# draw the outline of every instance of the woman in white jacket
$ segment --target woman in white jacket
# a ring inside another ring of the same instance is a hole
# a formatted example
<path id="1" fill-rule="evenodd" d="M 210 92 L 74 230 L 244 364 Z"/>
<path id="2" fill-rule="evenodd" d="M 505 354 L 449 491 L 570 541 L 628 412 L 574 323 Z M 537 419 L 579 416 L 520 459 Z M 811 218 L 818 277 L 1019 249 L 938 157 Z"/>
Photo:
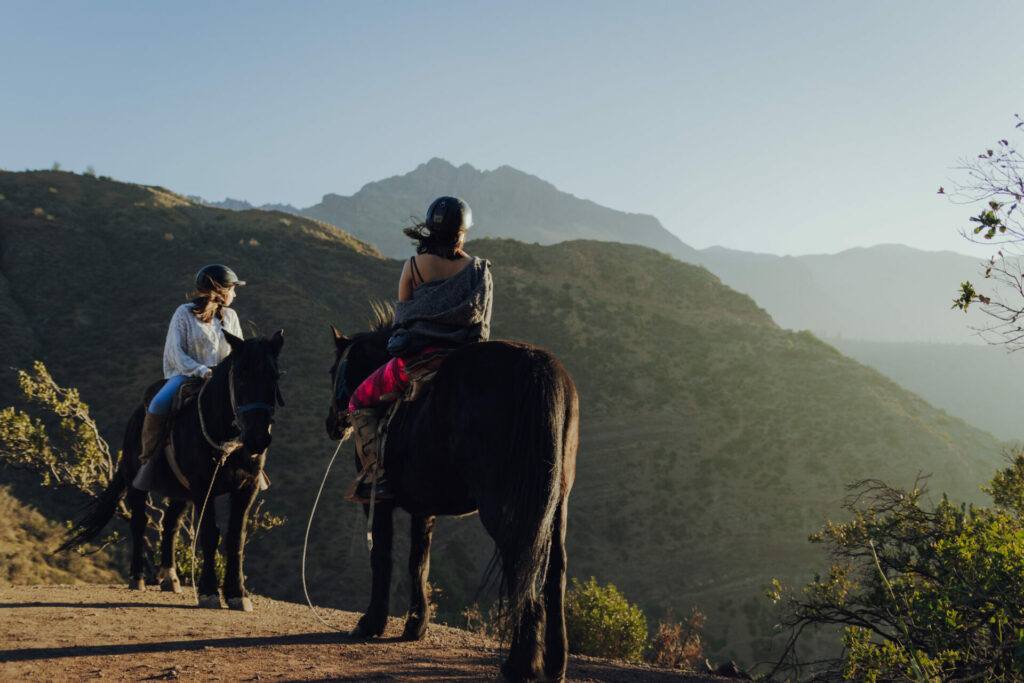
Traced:
<path id="1" fill-rule="evenodd" d="M 137 488 L 150 491 L 152 487 L 150 464 L 155 453 L 160 450 L 162 436 L 174 393 L 187 377 L 208 378 L 212 373 L 212 368 L 230 354 L 230 347 L 224 333 L 229 333 L 239 338 L 243 336 L 236 313 L 229 307 L 236 297 L 236 287 L 245 285 L 229 267 L 218 264 L 204 266 L 196 275 L 194 299 L 176 308 L 169 325 L 163 355 L 163 370 L 166 382 L 149 404 L 142 431 L 141 469 L 132 484 Z"/>

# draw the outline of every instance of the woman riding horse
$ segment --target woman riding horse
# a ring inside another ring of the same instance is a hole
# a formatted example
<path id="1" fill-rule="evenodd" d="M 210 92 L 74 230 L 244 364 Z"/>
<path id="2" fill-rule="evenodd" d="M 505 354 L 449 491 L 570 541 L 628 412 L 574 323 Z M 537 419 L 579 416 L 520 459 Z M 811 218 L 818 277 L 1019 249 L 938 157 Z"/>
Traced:
<path id="1" fill-rule="evenodd" d="M 229 307 L 235 299 L 237 287 L 247 284 L 238 278 L 232 269 L 220 264 L 210 264 L 199 270 L 195 277 L 195 291 L 192 301 L 178 307 L 172 317 L 165 341 L 163 360 L 163 371 L 166 382 L 149 404 L 142 430 L 142 453 L 140 457 L 141 468 L 131 485 L 138 489 L 150 492 L 154 487 L 153 472 L 155 468 L 154 455 L 160 453 L 167 419 L 175 392 L 188 377 L 207 379 L 212 375 L 212 368 L 229 355 L 231 349 L 225 336 L 225 332 L 239 338 L 243 336 L 236 313 Z"/>
<path id="2" fill-rule="evenodd" d="M 393 496 L 383 470 L 378 464 L 376 436 L 381 407 L 399 397 L 411 382 L 405 368 L 420 358 L 442 350 L 489 339 L 492 302 L 492 283 L 488 261 L 470 256 L 463 251 L 466 233 L 472 224 L 472 213 L 467 203 L 455 197 L 444 196 L 434 200 L 429 206 L 423 223 L 406 229 L 404 233 L 415 240 L 417 254 L 405 262 L 399 281 L 393 333 L 387 350 L 395 356 L 372 374 L 354 391 L 348 405 L 355 436 L 356 449 L 362 468 L 345 498 L 354 502 L 368 502 L 376 477 L 376 499 L 387 499 Z"/>
<path id="3" fill-rule="evenodd" d="M 177 309 L 168 332 L 164 358 L 166 382 L 155 399 L 148 399 L 136 407 L 126 427 L 120 463 L 105 490 L 92 501 L 60 550 L 70 549 L 95 538 L 118 511 L 122 495 L 129 509 L 132 544 L 129 587 L 144 590 L 148 562 L 146 538 L 148 490 L 155 489 L 170 500 L 163 514 L 160 547 L 161 566 L 157 579 L 163 590 L 181 591 L 175 568 L 176 539 L 183 513 L 191 502 L 199 512 L 199 543 L 204 559 L 198 584 L 199 606 L 221 608 L 215 556 L 221 538 L 214 509 L 216 497 L 225 496 L 229 499 L 228 527 L 225 542 L 223 593 L 230 608 L 251 611 L 242 568 L 248 514 L 266 478 L 263 472 L 276 406 L 283 404 L 279 388 L 278 358 L 283 344 L 283 329 L 268 338 L 241 339 L 237 316 L 227 306 L 234 300 L 234 288 L 242 284 L 231 269 L 217 264 L 204 267 L 196 276 L 196 300 Z M 173 391 L 188 376 L 206 378 L 198 395 L 175 415 L 170 433 L 174 457 L 154 460 L 154 453 L 162 451 L 162 433 Z M 139 456 L 145 449 L 148 473 L 139 474 Z M 146 393 L 154 393 L 159 382 Z"/>
<path id="4" fill-rule="evenodd" d="M 417 641 L 425 636 L 431 612 L 427 596 L 430 548 L 436 515 L 478 515 L 496 547 L 491 569 L 497 571 L 510 646 L 502 671 L 507 681 L 564 680 L 568 647 L 564 616 L 568 498 L 575 476 L 579 421 L 578 393 L 566 369 L 548 352 L 527 344 L 488 340 L 493 296 L 488 262 L 463 253 L 464 233 L 471 223 L 469 208 L 462 200 L 444 196 L 431 204 L 424 223 L 405 232 L 417 241 L 417 254 L 404 265 L 394 319 L 381 310 L 373 330 L 348 337 L 335 330 L 335 359 L 331 373 L 333 390 L 326 425 L 330 438 L 343 439 L 354 426 L 361 469 L 352 498 L 369 503 L 376 469 L 378 496 L 383 488 L 389 499 L 363 507 L 372 518 L 371 585 L 370 604 L 351 634 L 360 637 L 380 637 L 388 619 L 392 565 L 393 511 L 399 507 L 410 513 L 409 577 L 412 592 L 403 637 Z M 423 397 L 396 405 L 387 437 L 388 481 L 381 481 L 377 459 L 376 426 L 380 406 L 394 400 L 410 385 L 410 376 L 435 360 L 442 350 L 446 353 Z"/>

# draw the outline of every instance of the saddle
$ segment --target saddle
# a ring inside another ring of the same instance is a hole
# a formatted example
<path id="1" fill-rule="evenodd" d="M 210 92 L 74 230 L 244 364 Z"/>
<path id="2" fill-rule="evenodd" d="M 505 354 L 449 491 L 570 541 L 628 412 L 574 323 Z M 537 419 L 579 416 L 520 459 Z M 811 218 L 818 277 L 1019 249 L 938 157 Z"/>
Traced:
<path id="1" fill-rule="evenodd" d="M 168 423 L 178 414 L 195 400 L 203 386 L 205 380 L 197 377 L 187 377 L 175 392 L 172 400 Z M 155 382 L 148 387 L 144 393 L 143 402 L 147 406 L 167 381 L 162 379 Z"/>
<path id="2" fill-rule="evenodd" d="M 158 482 L 158 488 L 165 490 L 170 490 L 177 494 L 190 490 L 190 485 L 180 468 L 175 457 L 171 436 L 178 415 L 196 401 L 205 381 L 197 377 L 187 377 L 175 392 L 172 398 L 170 411 L 165 422 L 160 439 L 161 446 L 158 452 L 154 453 L 154 459 L 159 461 L 153 476 Z M 166 380 L 160 380 L 150 385 L 144 393 L 143 400 L 145 405 L 149 404 L 158 391 L 162 388 Z"/>
<path id="3" fill-rule="evenodd" d="M 386 452 L 387 436 L 393 421 L 398 413 L 401 406 L 422 400 L 429 392 L 433 380 L 442 363 L 455 349 L 451 348 L 440 348 L 425 354 L 408 363 L 405 367 L 406 374 L 410 381 L 409 385 L 404 392 L 389 404 L 378 426 L 378 458 L 382 463 Z"/>

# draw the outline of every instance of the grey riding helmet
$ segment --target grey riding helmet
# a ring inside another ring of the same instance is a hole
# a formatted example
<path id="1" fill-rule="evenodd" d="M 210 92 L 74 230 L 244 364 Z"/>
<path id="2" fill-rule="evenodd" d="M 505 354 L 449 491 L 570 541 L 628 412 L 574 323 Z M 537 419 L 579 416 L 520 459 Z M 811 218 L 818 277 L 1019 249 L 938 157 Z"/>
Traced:
<path id="1" fill-rule="evenodd" d="M 225 289 L 234 286 L 243 286 L 247 282 L 239 280 L 232 268 L 219 264 L 211 264 L 205 266 L 196 273 L 195 280 L 195 286 L 198 291 L 209 291 L 212 285 Z"/>
<path id="2" fill-rule="evenodd" d="M 426 228 L 433 234 L 454 234 L 468 230 L 472 225 L 472 211 L 466 202 L 458 198 L 449 196 L 443 196 L 434 200 L 427 210 L 424 222 Z"/>

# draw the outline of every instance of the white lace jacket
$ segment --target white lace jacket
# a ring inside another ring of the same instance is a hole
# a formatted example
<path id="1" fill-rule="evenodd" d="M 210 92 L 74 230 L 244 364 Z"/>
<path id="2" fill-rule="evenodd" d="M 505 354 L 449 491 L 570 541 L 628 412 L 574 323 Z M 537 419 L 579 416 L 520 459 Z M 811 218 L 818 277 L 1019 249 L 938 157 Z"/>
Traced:
<path id="1" fill-rule="evenodd" d="M 203 323 L 191 312 L 192 304 L 186 303 L 178 307 L 173 315 L 169 326 L 164 349 L 163 368 L 165 379 L 178 375 L 201 377 L 210 369 L 229 355 L 230 347 L 221 330 L 228 332 L 239 338 L 243 337 L 236 312 L 229 308 L 222 308 L 223 322 L 215 316 L 210 323 Z"/>

